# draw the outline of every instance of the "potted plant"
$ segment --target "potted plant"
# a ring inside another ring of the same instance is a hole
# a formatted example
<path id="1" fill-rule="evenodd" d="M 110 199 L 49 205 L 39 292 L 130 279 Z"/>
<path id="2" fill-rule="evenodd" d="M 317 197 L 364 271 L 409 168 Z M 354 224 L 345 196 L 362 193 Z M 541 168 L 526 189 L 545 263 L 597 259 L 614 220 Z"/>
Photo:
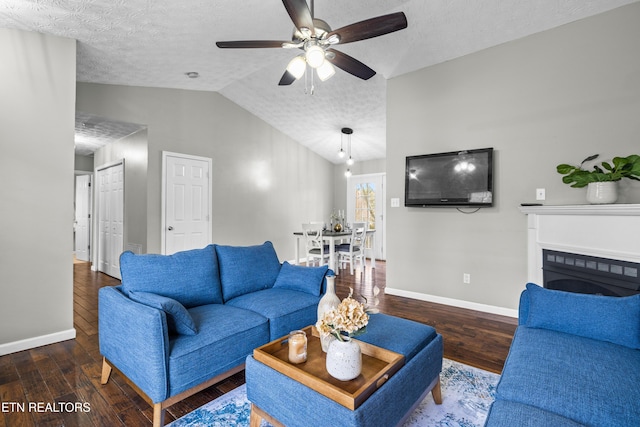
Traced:
<path id="1" fill-rule="evenodd" d="M 600 155 L 596 154 L 588 157 L 581 162 L 579 166 L 575 166 L 566 164 L 561 164 L 557 166 L 557 172 L 564 175 L 562 179 L 564 183 L 576 188 L 588 187 L 587 194 L 587 200 L 591 203 L 614 203 L 617 199 L 617 187 L 616 183 L 624 178 L 627 178 L 640 181 L 640 155 L 630 155 L 626 157 L 614 157 L 611 163 L 602 161 L 600 165 L 595 164 L 591 170 L 584 169 L 583 165 L 587 162 L 597 159 Z"/>

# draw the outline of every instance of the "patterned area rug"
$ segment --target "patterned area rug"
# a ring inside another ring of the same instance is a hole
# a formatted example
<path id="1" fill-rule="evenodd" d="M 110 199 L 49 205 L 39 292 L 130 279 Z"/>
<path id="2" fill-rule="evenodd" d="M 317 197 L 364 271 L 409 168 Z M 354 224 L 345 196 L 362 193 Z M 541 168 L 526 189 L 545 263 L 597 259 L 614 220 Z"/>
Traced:
<path id="1" fill-rule="evenodd" d="M 404 427 L 440 426 L 445 427 L 479 427 L 483 425 L 490 406 L 494 399 L 496 386 L 499 379 L 499 375 L 446 359 L 444 359 L 441 380 L 443 404 L 439 406 L 435 404 L 430 393 L 426 397 L 405 423 Z M 210 427 L 249 426 L 250 406 L 246 396 L 246 387 L 243 385 L 171 423 L 170 427 Z"/>

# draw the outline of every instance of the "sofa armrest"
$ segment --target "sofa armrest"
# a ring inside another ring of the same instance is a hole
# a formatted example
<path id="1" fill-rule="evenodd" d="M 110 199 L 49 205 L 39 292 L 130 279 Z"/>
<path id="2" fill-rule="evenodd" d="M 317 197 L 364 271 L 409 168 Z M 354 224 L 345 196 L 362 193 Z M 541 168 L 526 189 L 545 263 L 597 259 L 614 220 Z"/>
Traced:
<path id="1" fill-rule="evenodd" d="M 166 314 L 161 310 L 132 301 L 120 291 L 120 287 L 106 287 L 99 290 L 98 307 L 99 342 L 101 354 L 142 390 L 155 403 L 163 401 L 168 397 L 168 363 L 169 341 Z"/>

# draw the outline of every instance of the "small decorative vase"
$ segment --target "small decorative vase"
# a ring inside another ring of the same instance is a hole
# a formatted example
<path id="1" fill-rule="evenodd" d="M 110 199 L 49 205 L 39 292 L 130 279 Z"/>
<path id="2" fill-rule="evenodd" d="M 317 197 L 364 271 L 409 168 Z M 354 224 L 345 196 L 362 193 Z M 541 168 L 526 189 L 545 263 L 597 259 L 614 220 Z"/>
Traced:
<path id="1" fill-rule="evenodd" d="M 346 381 L 354 379 L 361 373 L 362 367 L 362 359 L 360 345 L 356 342 L 346 337 L 347 341 L 343 341 L 336 339 L 332 341 L 327 352 L 326 363 L 326 369 L 331 376 L 342 381 Z"/>
<path id="2" fill-rule="evenodd" d="M 340 300 L 335 291 L 335 276 L 327 276 L 326 279 L 327 287 L 325 293 L 318 303 L 317 314 L 317 320 L 319 320 L 323 317 L 324 313 L 330 310 L 336 308 L 340 304 Z M 321 340 L 322 350 L 326 353 L 330 342 L 333 337 L 329 335 L 325 337 L 321 336 Z"/>
<path id="3" fill-rule="evenodd" d="M 618 195 L 617 186 L 617 182 L 613 181 L 609 181 L 607 182 L 593 182 L 588 184 L 586 200 L 591 204 L 611 204 L 616 202 Z"/>

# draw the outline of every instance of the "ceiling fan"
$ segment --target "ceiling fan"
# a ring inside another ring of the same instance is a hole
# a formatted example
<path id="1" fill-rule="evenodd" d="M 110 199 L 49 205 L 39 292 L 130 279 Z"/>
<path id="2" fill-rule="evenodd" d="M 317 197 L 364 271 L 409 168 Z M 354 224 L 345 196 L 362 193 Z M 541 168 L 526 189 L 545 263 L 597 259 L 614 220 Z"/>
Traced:
<path id="1" fill-rule="evenodd" d="M 351 74 L 362 79 L 367 80 L 377 74 L 374 70 L 354 58 L 331 47 L 335 45 L 349 43 L 376 37 L 407 28 L 406 16 L 402 11 L 369 19 L 345 26 L 336 30 L 332 30 L 327 22 L 313 17 L 314 2 L 311 0 L 311 9 L 307 4 L 306 0 L 283 0 L 283 4 L 295 26 L 291 41 L 257 40 L 235 41 L 220 41 L 215 44 L 220 48 L 298 48 L 305 52 L 296 57 L 289 63 L 285 72 L 280 80 L 279 85 L 289 85 L 304 75 L 307 65 L 316 70 L 319 78 L 323 81 L 331 77 L 335 72 L 334 65 Z"/>

